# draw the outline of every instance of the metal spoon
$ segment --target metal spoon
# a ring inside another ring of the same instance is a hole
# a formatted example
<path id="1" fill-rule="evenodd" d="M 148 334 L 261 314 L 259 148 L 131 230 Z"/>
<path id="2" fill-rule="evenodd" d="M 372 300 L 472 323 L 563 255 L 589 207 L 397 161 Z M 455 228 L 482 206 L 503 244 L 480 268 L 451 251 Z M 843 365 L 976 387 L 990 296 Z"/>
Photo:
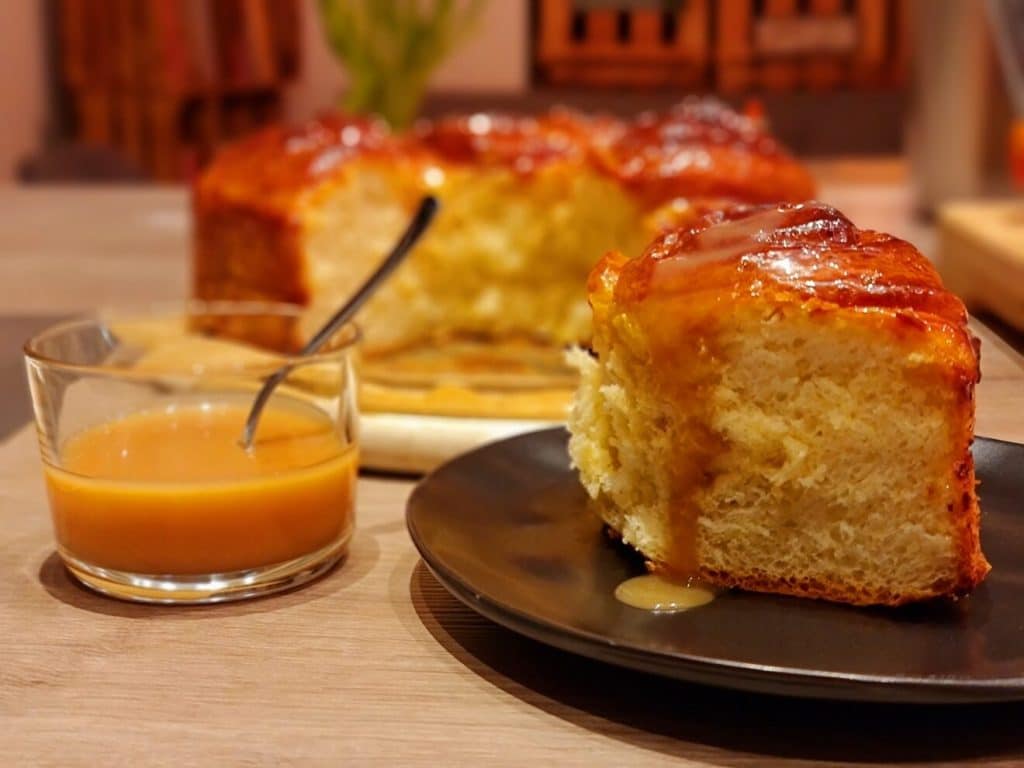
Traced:
<path id="1" fill-rule="evenodd" d="M 402 262 L 429 226 L 439 207 L 438 201 L 432 195 L 423 198 L 416 213 L 405 231 L 381 264 L 374 272 L 312 338 L 297 356 L 307 356 L 313 354 L 344 325 L 348 322 L 384 281 Z M 295 366 L 287 363 L 268 377 L 258 393 L 246 420 L 241 440 L 242 447 L 246 450 L 251 450 L 260 416 L 273 391 L 289 374 Z"/>

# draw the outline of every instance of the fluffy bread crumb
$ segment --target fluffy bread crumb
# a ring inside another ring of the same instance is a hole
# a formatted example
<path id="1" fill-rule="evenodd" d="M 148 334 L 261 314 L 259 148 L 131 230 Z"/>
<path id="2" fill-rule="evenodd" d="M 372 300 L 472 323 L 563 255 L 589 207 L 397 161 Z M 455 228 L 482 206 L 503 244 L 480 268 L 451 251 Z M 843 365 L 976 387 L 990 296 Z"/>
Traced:
<path id="1" fill-rule="evenodd" d="M 840 600 L 857 604 L 895 604 L 968 589 L 988 568 L 963 550 L 958 521 L 973 511 L 974 498 L 963 499 L 957 476 L 965 407 L 942 362 L 940 343 L 923 334 L 909 345 L 881 336 L 870 313 L 837 311 L 809 316 L 795 307 L 785 312 L 756 306 L 752 311 L 738 312 L 717 332 L 713 362 L 682 356 L 677 365 L 707 368 L 696 377 L 711 384 L 694 390 L 692 398 L 667 396 L 672 379 L 696 380 L 694 370 L 666 371 L 654 365 L 616 323 L 609 323 L 598 333 L 596 358 L 577 350 L 569 356 L 582 378 L 570 416 L 570 455 L 600 516 L 658 569 L 696 571 L 701 578 L 726 586 Z M 679 471 L 706 447 L 709 434 L 722 444 L 688 488 Z M 680 530 L 691 530 L 694 564 L 680 564 Z M 691 515 L 695 518 L 680 529 L 679 518 Z"/>

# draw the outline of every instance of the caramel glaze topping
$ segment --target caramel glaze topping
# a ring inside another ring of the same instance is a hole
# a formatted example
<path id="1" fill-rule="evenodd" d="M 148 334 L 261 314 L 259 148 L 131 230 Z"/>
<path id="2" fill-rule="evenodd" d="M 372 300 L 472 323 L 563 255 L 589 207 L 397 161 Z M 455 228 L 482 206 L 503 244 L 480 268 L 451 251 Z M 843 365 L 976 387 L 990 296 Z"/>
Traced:
<path id="1" fill-rule="evenodd" d="M 721 291 L 732 295 L 783 292 L 843 307 L 889 308 L 914 314 L 924 322 L 932 318 L 966 330 L 967 312 L 961 300 L 944 288 L 935 267 L 912 245 L 891 235 L 859 229 L 833 207 L 816 202 L 767 206 L 738 206 L 705 214 L 688 226 L 667 232 L 653 242 L 642 256 L 624 264 L 616 287 L 616 299 L 626 303 L 642 300 L 650 295 Z"/>
<path id="2" fill-rule="evenodd" d="M 338 173 L 348 160 L 358 156 L 374 155 L 399 157 L 417 153 L 416 149 L 391 134 L 385 124 L 377 120 L 341 115 L 326 115 L 293 127 L 273 126 L 224 147 L 196 185 L 196 195 L 226 202 L 249 204 L 261 209 L 284 209 L 300 194 L 314 187 L 318 181 Z"/>
<path id="3" fill-rule="evenodd" d="M 621 129 L 619 122 L 609 118 L 591 118 L 563 109 L 556 109 L 538 117 L 529 117 L 482 113 L 421 122 L 414 131 L 421 142 L 447 162 L 507 167 L 526 176 L 555 161 L 585 161 L 590 155 L 592 142 L 605 134 Z"/>
<path id="4" fill-rule="evenodd" d="M 311 191 L 322 181 L 341 174 L 347 162 L 356 157 L 378 156 L 395 163 L 410 163 L 421 170 L 433 164 L 467 164 L 509 168 L 526 177 L 557 161 L 587 166 L 618 181 L 651 206 L 679 197 L 722 198 L 750 202 L 808 199 L 814 193 L 810 176 L 751 120 L 741 116 L 715 101 L 690 101 L 663 115 L 645 114 L 632 121 L 587 116 L 557 108 L 535 118 L 483 113 L 422 122 L 408 134 L 393 134 L 379 121 L 342 115 L 323 116 L 294 127 L 273 126 L 222 149 L 196 186 L 197 197 L 208 203 L 222 203 L 290 216 L 297 198 Z"/>
<path id="5" fill-rule="evenodd" d="M 715 100 L 689 99 L 667 112 L 642 114 L 607 142 L 597 144 L 597 157 L 605 170 L 649 199 L 666 200 L 678 197 L 703 196 L 729 197 L 748 202 L 803 201 L 814 197 L 814 180 L 756 121 L 735 112 Z"/>

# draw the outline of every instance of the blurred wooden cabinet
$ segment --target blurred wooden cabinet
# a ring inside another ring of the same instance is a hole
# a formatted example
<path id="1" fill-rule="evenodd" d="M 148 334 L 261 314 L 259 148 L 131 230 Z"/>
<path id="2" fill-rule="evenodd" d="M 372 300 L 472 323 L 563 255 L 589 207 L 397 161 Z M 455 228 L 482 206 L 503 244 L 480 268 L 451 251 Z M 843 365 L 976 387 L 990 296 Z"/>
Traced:
<path id="1" fill-rule="evenodd" d="M 689 0 L 677 10 L 663 10 L 658 3 L 647 3 L 647 7 L 623 9 L 610 4 L 581 3 L 570 0 L 541 0 L 537 5 L 536 59 L 540 76 L 544 82 L 556 85 L 617 86 L 673 86 L 698 87 L 705 84 L 710 57 L 709 16 L 709 0 Z"/>
<path id="2" fill-rule="evenodd" d="M 904 85 L 909 49 L 908 0 L 632 0 L 535 0 L 535 61 L 538 80 L 543 84 L 581 86 L 681 86 L 730 92 L 764 89 L 773 90 L 898 87 Z"/>
<path id="3" fill-rule="evenodd" d="M 118 147 L 153 178 L 172 181 L 187 178 L 206 161 L 219 144 L 280 115 L 283 84 L 296 76 L 300 63 L 299 0 L 57 0 L 60 74 L 73 106 L 73 137 L 87 143 Z"/>
<path id="4" fill-rule="evenodd" d="M 718 0 L 715 48 L 716 84 L 721 91 L 729 92 L 761 88 L 776 90 L 810 89 L 896 87 L 905 84 L 909 49 L 908 0 Z"/>

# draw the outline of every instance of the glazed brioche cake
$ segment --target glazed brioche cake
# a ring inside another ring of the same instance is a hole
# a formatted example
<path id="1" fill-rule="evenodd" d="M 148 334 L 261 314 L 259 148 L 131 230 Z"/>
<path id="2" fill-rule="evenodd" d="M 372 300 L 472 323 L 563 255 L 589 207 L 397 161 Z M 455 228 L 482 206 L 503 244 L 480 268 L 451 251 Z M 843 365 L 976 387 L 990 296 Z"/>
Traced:
<path id="1" fill-rule="evenodd" d="M 605 523 L 646 557 L 652 568 L 729 587 L 828 599 L 860 605 L 893 605 L 971 590 L 990 570 L 979 546 L 979 514 L 972 457 L 975 385 L 979 377 L 978 349 L 961 302 L 943 287 L 933 267 L 912 245 L 888 235 L 861 230 L 831 207 L 810 203 L 720 210 L 660 236 L 638 259 L 611 252 L 595 268 L 587 285 L 594 318 L 593 355 L 575 353 L 583 377 L 570 417 L 570 452 L 581 479 Z"/>
<path id="2" fill-rule="evenodd" d="M 809 174 L 752 121 L 714 102 L 691 101 L 665 113 L 644 115 L 629 122 L 555 110 L 536 119 L 480 114 L 425 123 L 407 135 L 393 135 L 375 121 L 336 116 L 317 119 L 295 128 L 273 127 L 223 150 L 195 186 L 194 294 L 200 298 L 286 301 L 330 310 L 376 265 L 402 229 L 420 196 L 431 192 L 442 199 L 441 213 L 425 239 L 362 316 L 371 351 L 435 337 L 523 336 L 560 343 L 588 339 L 591 318 L 581 286 L 598 256 L 610 247 L 637 253 L 656 228 L 735 201 L 805 200 L 814 190 Z"/>

